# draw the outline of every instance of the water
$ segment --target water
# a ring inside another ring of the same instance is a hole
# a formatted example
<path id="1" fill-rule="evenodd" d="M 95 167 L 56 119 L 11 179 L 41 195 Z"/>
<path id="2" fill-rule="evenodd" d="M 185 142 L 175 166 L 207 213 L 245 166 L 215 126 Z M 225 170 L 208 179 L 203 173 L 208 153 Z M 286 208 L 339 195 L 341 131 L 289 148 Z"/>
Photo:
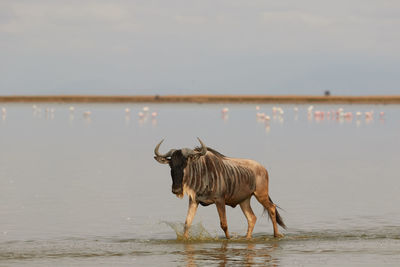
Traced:
<path id="1" fill-rule="evenodd" d="M 260 111 L 255 111 L 255 105 L 149 105 L 148 116 L 138 118 L 145 105 L 135 104 L 79 104 L 72 113 L 66 104 L 41 104 L 34 110 L 30 104 L 4 104 L 5 111 L 0 122 L 0 266 L 141 266 L 145 265 L 180 266 L 232 266 L 343 265 L 397 265 L 400 261 L 400 181 L 398 171 L 400 140 L 400 106 L 315 105 L 314 110 L 331 111 L 342 107 L 345 112 L 363 112 L 361 117 L 335 119 L 307 116 L 308 105 L 300 105 L 296 113 L 293 105 L 280 105 L 285 114 L 273 116 L 272 105 L 260 105 Z M 234 239 L 225 241 L 215 206 L 201 207 L 197 211 L 189 242 L 180 239 L 187 210 L 187 198 L 177 199 L 171 192 L 171 180 L 168 166 L 159 164 L 153 158 L 153 147 L 165 136 L 160 152 L 175 148 L 198 146 L 197 135 L 209 146 L 229 156 L 255 159 L 268 168 L 270 175 L 270 196 L 284 210 L 280 211 L 288 227 L 282 239 L 273 239 L 271 222 L 264 216 L 262 207 L 253 199 L 252 206 L 257 218 L 253 240 L 248 241 L 243 238 L 247 229 L 247 223 L 240 209 L 227 207 L 228 227 Z M 266 112 L 271 118 L 270 123 L 257 119 L 256 112 Z M 364 111 L 374 110 L 373 119 L 365 119 Z M 222 117 L 221 111 L 224 106 L 229 108 L 227 115 Z M 150 114 L 155 111 L 159 112 L 154 120 Z"/>

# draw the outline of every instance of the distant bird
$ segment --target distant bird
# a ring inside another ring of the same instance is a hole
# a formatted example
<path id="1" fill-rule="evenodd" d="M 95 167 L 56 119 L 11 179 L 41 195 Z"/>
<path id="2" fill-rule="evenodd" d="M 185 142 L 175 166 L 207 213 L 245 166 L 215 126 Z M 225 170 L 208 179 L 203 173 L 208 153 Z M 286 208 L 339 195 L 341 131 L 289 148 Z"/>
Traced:
<path id="1" fill-rule="evenodd" d="M 263 113 L 257 112 L 256 116 L 261 119 L 263 119 L 265 117 L 265 113 Z"/>
<path id="2" fill-rule="evenodd" d="M 314 115 L 315 117 L 319 117 L 323 118 L 324 116 L 324 112 L 322 111 L 316 110 L 314 113 Z"/>
<path id="3" fill-rule="evenodd" d="M 373 117 L 373 111 L 371 111 L 363 113 L 365 114 L 366 119 L 372 119 Z"/>
<path id="4" fill-rule="evenodd" d="M 33 105 L 32 107 L 34 111 L 34 113 L 40 113 L 41 111 L 41 110 L 37 105 Z"/>
<path id="5" fill-rule="evenodd" d="M 69 107 L 70 112 L 74 112 L 75 108 L 72 106 Z"/>
<path id="6" fill-rule="evenodd" d="M 125 113 L 128 113 L 126 114 L 130 113 L 131 109 L 130 111 L 130 108 L 125 108 Z"/>
<path id="7" fill-rule="evenodd" d="M 307 109 L 308 115 L 311 116 L 312 114 L 312 113 L 314 106 L 310 105 Z"/>
<path id="8" fill-rule="evenodd" d="M 152 118 L 156 118 L 158 114 L 157 112 L 152 112 L 151 114 Z"/>
<path id="9" fill-rule="evenodd" d="M 146 112 L 150 111 L 149 110 L 149 108 L 150 107 L 147 106 L 143 107 L 143 111 Z"/>
<path id="10" fill-rule="evenodd" d="M 146 115 L 142 112 L 139 112 L 138 115 L 141 119 L 142 118 Z"/>
<path id="11" fill-rule="evenodd" d="M 337 117 L 339 118 L 344 116 L 344 112 L 343 108 L 339 108 L 336 112 Z"/>
<path id="12" fill-rule="evenodd" d="M 229 110 L 230 109 L 226 107 L 224 108 L 223 108 L 221 112 L 224 114 L 226 114 Z"/>
<path id="13" fill-rule="evenodd" d="M 5 115 L 6 115 L 7 111 L 5 107 L 2 107 L 1 111 L 2 109 L 2 114 Z"/>
<path id="14" fill-rule="evenodd" d="M 352 119 L 353 115 L 352 112 L 346 112 L 346 114 L 345 112 L 343 116 L 347 119 Z"/>
<path id="15" fill-rule="evenodd" d="M 260 110 L 260 106 L 256 106 L 255 108 L 258 112 Z"/>

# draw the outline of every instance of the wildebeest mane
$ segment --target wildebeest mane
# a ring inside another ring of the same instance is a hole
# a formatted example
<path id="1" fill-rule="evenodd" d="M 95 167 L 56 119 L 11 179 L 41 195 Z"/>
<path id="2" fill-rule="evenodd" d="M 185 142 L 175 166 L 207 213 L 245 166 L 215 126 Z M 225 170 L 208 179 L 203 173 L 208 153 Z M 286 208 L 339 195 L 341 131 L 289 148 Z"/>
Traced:
<path id="1" fill-rule="evenodd" d="M 194 161 L 188 163 L 185 175 L 184 182 L 189 188 L 193 190 L 199 197 L 203 196 L 205 197 L 213 195 L 221 196 L 224 195 L 228 198 L 234 195 L 244 186 L 248 186 L 251 190 L 255 190 L 255 175 L 252 170 L 242 165 L 236 163 L 222 154 L 211 148 L 207 148 L 207 154 Z"/>
<path id="2" fill-rule="evenodd" d="M 208 147 L 207 146 L 207 151 L 209 151 L 215 155 L 222 158 L 225 158 L 226 156 L 212 148 Z M 201 151 L 201 147 L 197 147 L 193 150 L 197 151 Z"/>

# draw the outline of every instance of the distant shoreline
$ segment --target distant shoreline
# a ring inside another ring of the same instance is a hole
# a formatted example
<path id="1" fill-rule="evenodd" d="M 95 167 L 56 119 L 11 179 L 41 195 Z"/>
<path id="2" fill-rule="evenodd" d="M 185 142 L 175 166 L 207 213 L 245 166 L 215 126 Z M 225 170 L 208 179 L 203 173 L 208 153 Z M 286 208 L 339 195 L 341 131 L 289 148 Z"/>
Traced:
<path id="1" fill-rule="evenodd" d="M 353 96 L 323 96 L 301 95 L 39 95 L 35 96 L 25 95 L 17 95 L 13 96 L 0 96 L 0 102 L 5 103 L 38 103 L 43 102 L 66 103 L 261 103 L 291 103 L 295 104 L 310 103 L 345 104 L 400 104 L 400 95 Z"/>

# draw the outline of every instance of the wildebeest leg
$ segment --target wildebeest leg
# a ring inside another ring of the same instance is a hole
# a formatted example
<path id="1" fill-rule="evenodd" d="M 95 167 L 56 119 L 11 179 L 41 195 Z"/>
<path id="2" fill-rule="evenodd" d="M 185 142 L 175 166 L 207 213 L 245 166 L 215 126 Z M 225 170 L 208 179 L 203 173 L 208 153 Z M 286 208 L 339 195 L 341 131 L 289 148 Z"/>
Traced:
<path id="1" fill-rule="evenodd" d="M 248 228 L 246 236 L 247 239 L 249 239 L 252 237 L 252 233 L 257 219 L 253 212 L 250 203 L 250 199 L 252 198 L 249 198 L 240 203 L 240 206 L 243 212 L 246 217 L 248 224 Z"/>
<path id="2" fill-rule="evenodd" d="M 259 195 L 255 193 L 255 195 L 257 199 L 264 207 L 268 212 L 270 218 L 273 224 L 274 237 L 282 237 L 284 236 L 280 233 L 279 233 L 277 224 L 276 215 L 276 205 L 271 202 L 270 201 L 268 195 L 269 194 L 265 194 Z"/>
<path id="3" fill-rule="evenodd" d="M 217 207 L 218 212 L 220 219 L 220 223 L 221 227 L 225 233 L 226 238 L 229 239 L 230 239 L 230 237 L 228 231 L 227 221 L 226 217 L 225 202 L 223 201 L 216 201 L 216 203 L 215 203 Z"/>
<path id="4" fill-rule="evenodd" d="M 186 239 L 188 238 L 189 234 L 189 230 L 196 212 L 198 205 L 198 204 L 195 200 L 194 202 L 190 196 L 189 198 L 189 206 L 187 215 L 184 228 L 184 233 L 183 237 Z"/>

